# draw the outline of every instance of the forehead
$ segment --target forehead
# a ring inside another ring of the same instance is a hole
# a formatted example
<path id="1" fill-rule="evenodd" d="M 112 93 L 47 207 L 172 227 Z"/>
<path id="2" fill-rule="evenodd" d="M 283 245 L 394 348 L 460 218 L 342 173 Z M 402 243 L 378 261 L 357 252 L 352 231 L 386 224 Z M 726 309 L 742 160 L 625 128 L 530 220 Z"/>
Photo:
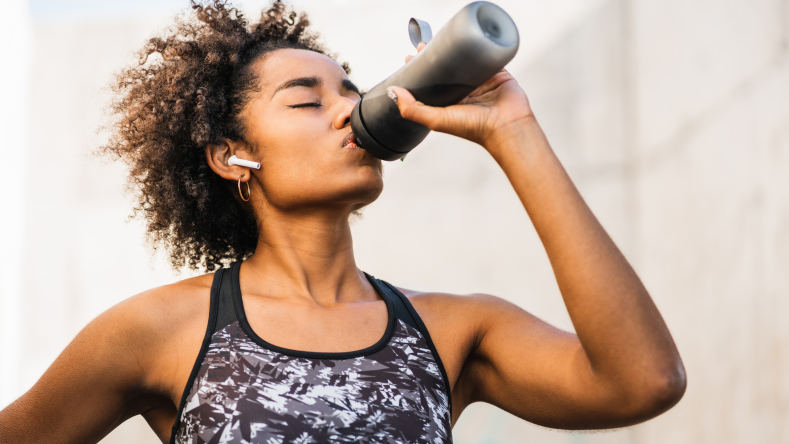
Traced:
<path id="1" fill-rule="evenodd" d="M 290 80 L 294 78 L 315 76 L 324 78 L 328 80 L 332 78 L 345 79 L 347 75 L 341 65 L 332 59 L 324 55 L 313 51 L 298 49 L 278 49 L 267 54 L 258 62 L 256 69 L 261 74 L 261 85 L 264 90 L 275 88 L 283 82 Z"/>

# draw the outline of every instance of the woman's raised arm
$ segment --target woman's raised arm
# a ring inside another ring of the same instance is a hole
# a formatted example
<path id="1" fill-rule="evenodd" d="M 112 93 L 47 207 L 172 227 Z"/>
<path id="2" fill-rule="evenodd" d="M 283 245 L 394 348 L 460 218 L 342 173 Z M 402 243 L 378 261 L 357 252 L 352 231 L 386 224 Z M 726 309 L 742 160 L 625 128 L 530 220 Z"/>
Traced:
<path id="1" fill-rule="evenodd" d="M 508 72 L 502 71 L 458 105 L 442 108 L 429 107 L 415 101 L 405 88 L 392 88 L 402 115 L 435 130 L 463 137 L 484 146 L 505 172 L 521 201 L 545 247 L 577 336 L 557 330 L 516 307 L 497 298 L 481 296 L 471 298 L 466 304 L 476 320 L 476 340 L 453 390 L 457 413 L 471 402 L 486 401 L 538 424 L 564 429 L 594 429 L 626 426 L 654 417 L 674 405 L 683 395 L 686 383 L 683 365 L 671 336 L 659 312 L 635 272 L 589 209 L 550 147 L 532 112 L 525 94 Z"/>

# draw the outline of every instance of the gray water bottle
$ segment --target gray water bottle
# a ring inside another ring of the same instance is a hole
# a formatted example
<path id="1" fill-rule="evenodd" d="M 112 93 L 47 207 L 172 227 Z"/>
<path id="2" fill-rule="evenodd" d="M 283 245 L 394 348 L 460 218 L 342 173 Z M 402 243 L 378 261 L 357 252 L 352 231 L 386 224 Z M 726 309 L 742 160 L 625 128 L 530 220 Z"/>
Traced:
<path id="1" fill-rule="evenodd" d="M 459 11 L 433 39 L 428 23 L 413 18 L 409 25 L 409 33 L 415 46 L 421 41 L 429 42 L 424 48 L 398 71 L 371 89 L 353 109 L 351 117 L 351 127 L 359 146 L 380 159 L 390 161 L 403 157 L 425 139 L 430 130 L 426 127 L 401 117 L 399 110 L 386 93 L 388 86 L 398 86 L 409 90 L 415 99 L 428 105 L 442 107 L 456 104 L 492 77 L 512 60 L 518 50 L 519 36 L 516 25 L 503 9 L 490 2 L 480 1 L 469 4 Z"/>

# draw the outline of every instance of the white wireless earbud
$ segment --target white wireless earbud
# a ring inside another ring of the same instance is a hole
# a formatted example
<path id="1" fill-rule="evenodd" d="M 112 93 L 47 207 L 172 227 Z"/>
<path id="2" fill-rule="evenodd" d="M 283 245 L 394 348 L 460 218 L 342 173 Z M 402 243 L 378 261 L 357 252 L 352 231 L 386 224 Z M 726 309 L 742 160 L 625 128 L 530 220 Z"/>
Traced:
<path id="1" fill-rule="evenodd" d="M 260 163 L 255 162 L 237 158 L 237 156 L 233 155 L 228 160 L 228 164 L 232 166 L 233 165 L 237 165 L 250 168 L 260 169 Z"/>

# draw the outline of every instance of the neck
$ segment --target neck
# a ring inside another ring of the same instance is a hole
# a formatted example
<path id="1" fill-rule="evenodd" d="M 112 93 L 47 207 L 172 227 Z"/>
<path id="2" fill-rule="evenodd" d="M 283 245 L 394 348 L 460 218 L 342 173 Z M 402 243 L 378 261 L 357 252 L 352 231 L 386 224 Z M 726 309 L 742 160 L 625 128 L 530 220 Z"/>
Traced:
<path id="1" fill-rule="evenodd" d="M 296 214 L 274 210 L 267 211 L 259 226 L 259 239 L 254 255 L 244 263 L 243 268 L 246 284 L 244 294 L 293 299 L 298 302 L 313 303 L 325 307 L 331 307 L 338 303 L 353 302 L 375 298 L 366 279 L 356 266 L 353 250 L 353 244 L 347 212 L 323 211 Z"/>

